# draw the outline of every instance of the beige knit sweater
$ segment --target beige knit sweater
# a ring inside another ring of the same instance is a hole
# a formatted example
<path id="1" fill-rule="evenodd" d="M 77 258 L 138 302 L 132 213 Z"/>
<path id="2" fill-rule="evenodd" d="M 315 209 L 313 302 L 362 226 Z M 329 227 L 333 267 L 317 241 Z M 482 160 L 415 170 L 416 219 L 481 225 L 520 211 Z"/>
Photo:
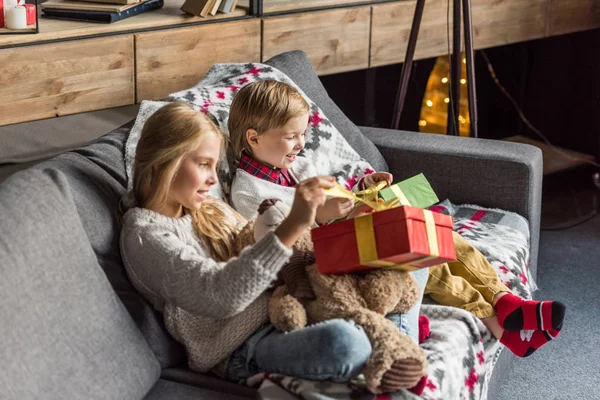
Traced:
<path id="1" fill-rule="evenodd" d="M 132 208 L 124 214 L 121 238 L 121 251 L 127 272 L 135 288 L 163 315 L 166 327 L 173 337 L 184 345 L 187 351 L 190 369 L 205 372 L 225 361 L 238 346 L 263 323 L 268 320 L 267 307 L 268 300 L 265 290 L 276 277 L 279 270 L 288 260 L 292 252 L 272 232 L 253 246 L 245 249 L 238 257 L 226 262 L 217 262 L 209 256 L 206 244 L 196 236 L 191 216 L 187 215 L 181 218 L 171 218 L 143 208 Z"/>

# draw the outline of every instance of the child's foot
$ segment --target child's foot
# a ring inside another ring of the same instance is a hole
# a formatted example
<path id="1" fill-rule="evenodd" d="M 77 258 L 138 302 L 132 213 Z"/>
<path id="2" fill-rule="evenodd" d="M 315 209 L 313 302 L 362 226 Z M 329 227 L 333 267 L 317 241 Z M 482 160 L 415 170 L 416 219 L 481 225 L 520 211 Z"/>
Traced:
<path id="1" fill-rule="evenodd" d="M 556 330 L 543 331 L 539 330 L 532 330 L 510 331 L 505 330 L 500 340 L 500 342 L 506 346 L 511 352 L 520 357 L 526 357 L 530 355 L 547 343 L 558 336 L 560 332 Z"/>
<path id="2" fill-rule="evenodd" d="M 563 303 L 556 301 L 543 301 L 527 300 L 509 293 L 500 298 L 496 303 L 495 307 L 498 315 L 498 322 L 503 329 L 511 331 L 530 330 L 553 330 L 560 331 L 562 327 L 565 313 L 567 308 Z"/>
<path id="3" fill-rule="evenodd" d="M 419 384 L 421 379 L 423 376 L 423 366 L 419 361 L 412 359 L 406 359 L 402 360 L 399 360 L 393 363 L 391 368 L 383 376 L 379 390 L 383 393 L 395 391 L 403 389 L 412 388 Z"/>

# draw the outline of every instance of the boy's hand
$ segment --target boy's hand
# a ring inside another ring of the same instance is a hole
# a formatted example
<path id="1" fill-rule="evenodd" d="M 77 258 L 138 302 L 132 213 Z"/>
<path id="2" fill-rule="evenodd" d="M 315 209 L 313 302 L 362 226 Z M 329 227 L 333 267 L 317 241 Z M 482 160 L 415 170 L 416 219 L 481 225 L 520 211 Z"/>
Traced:
<path id="1" fill-rule="evenodd" d="M 360 217 L 361 216 L 375 212 L 374 211 L 374 209 L 364 204 L 357 207 L 356 207 L 348 214 L 347 219 Z"/>
<path id="2" fill-rule="evenodd" d="M 330 198 L 325 201 L 325 204 L 317 209 L 316 218 L 317 223 L 322 224 L 326 223 L 329 221 L 336 219 L 347 216 L 351 212 L 354 207 L 354 202 L 352 199 L 340 198 Z"/>
<path id="3" fill-rule="evenodd" d="M 393 180 L 393 175 L 387 172 L 375 172 L 365 176 L 362 182 L 364 188 L 367 188 L 378 183 L 382 181 L 386 182 L 388 186 L 392 184 Z"/>

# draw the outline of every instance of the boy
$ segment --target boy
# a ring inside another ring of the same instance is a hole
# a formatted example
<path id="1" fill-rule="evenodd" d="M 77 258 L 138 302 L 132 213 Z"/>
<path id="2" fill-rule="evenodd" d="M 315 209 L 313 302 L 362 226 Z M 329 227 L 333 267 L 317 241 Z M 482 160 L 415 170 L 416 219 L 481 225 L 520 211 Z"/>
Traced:
<path id="1" fill-rule="evenodd" d="M 261 202 L 266 199 L 278 199 L 291 206 L 294 194 L 293 186 L 304 179 L 318 175 L 328 175 L 336 171 L 316 171 L 310 161 L 298 155 L 305 145 L 305 134 L 308 124 L 309 105 L 297 90 L 286 84 L 274 81 L 258 81 L 247 85 L 238 92 L 231 105 L 228 125 L 232 144 L 232 154 L 238 165 L 232 185 L 232 204 L 245 218 L 253 218 Z M 566 308 L 561 302 L 527 300 L 513 294 L 500 280 L 496 272 L 482 254 L 459 235 L 454 234 L 458 261 L 414 272 L 416 280 L 427 282 L 425 293 L 441 304 L 462 308 L 479 317 L 493 335 L 518 356 L 526 357 L 559 334 L 563 321 Z M 353 217 L 363 211 L 358 208 L 354 211 L 352 200 L 332 198 L 317 213 L 317 223 L 322 224 L 341 217 Z M 356 190 L 381 181 L 392 182 L 392 175 L 385 172 L 376 172 L 362 177 L 352 189 Z M 429 270 L 429 278 L 419 279 L 418 274 Z"/>

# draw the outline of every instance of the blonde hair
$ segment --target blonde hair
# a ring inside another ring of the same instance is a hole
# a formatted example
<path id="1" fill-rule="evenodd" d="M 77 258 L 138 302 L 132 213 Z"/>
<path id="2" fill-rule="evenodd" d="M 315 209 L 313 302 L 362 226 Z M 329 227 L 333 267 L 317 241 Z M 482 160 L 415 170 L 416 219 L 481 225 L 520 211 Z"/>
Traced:
<path id="1" fill-rule="evenodd" d="M 235 95 L 231 105 L 228 126 L 231 142 L 231 156 L 234 161 L 238 163 L 243 151 L 251 155 L 251 149 L 247 141 L 246 135 L 247 129 L 255 129 L 260 136 L 270 130 L 284 126 L 289 120 L 309 112 L 310 106 L 298 91 L 293 87 L 284 83 L 272 80 L 263 80 L 248 84 Z"/>
<path id="2" fill-rule="evenodd" d="M 198 149 L 201 136 L 207 134 L 215 134 L 221 141 L 221 150 L 225 146 L 226 138 L 219 128 L 206 114 L 195 111 L 189 104 L 181 102 L 173 102 L 159 109 L 145 123 L 137 146 L 133 169 L 133 196 L 138 206 L 145 207 L 151 204 L 161 206 L 166 204 L 170 190 L 179 169 L 183 157 L 189 152 Z M 229 206 L 217 199 L 209 198 L 201 203 L 200 209 L 184 211 L 192 215 L 198 236 L 206 239 L 213 257 L 221 261 L 227 260 L 235 255 L 235 241 L 236 225 L 223 209 Z M 231 209 L 232 215 L 242 217 Z"/>

